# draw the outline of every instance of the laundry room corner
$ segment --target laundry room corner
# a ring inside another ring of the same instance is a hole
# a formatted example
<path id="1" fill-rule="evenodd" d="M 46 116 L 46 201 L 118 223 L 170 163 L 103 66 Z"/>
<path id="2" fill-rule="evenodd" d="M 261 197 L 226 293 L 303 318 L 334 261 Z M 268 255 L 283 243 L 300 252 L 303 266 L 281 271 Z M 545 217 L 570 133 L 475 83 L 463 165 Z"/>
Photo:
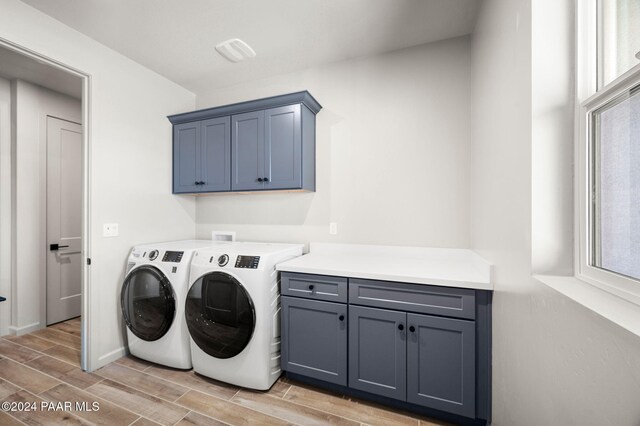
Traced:
<path id="1" fill-rule="evenodd" d="M 195 199 L 175 196 L 166 189 L 171 187 L 171 160 L 170 125 L 166 120 L 166 115 L 195 107 L 195 97 L 191 92 L 17 0 L 3 1 L 3 13 L 0 17 L 0 39 L 9 45 L 32 52 L 90 75 L 88 106 L 89 162 L 87 179 L 90 215 L 88 220 L 90 246 L 87 254 L 91 259 L 88 276 L 89 288 L 87 331 L 90 337 L 89 346 L 83 349 L 89 354 L 87 366 L 91 371 L 125 354 L 123 325 L 117 295 L 124 275 L 127 255 L 136 242 L 192 238 L 195 232 Z M 104 223 L 119 223 L 118 237 L 103 237 Z M 38 24 L 26 27 L 19 23 L 29 21 Z"/>

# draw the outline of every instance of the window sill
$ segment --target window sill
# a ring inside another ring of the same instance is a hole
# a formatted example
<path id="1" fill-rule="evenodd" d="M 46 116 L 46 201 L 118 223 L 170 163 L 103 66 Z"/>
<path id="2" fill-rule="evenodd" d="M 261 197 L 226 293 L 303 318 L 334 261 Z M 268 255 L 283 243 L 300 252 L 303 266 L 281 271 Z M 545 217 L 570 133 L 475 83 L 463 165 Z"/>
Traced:
<path id="1" fill-rule="evenodd" d="M 551 288 L 634 334 L 640 337 L 640 306 L 632 303 L 605 291 L 573 276 L 534 275 L 533 278 Z"/>

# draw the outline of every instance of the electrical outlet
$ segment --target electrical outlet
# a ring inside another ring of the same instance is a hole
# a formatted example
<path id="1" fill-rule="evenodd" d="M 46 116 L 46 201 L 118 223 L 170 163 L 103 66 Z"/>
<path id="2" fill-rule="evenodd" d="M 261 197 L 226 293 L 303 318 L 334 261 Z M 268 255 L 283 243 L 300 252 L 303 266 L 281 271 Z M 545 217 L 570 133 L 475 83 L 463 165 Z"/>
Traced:
<path id="1" fill-rule="evenodd" d="M 337 223 L 333 222 L 332 221 L 329 225 L 329 234 L 332 235 L 337 235 L 338 231 L 337 228 Z"/>
<path id="2" fill-rule="evenodd" d="M 103 236 L 106 237 L 116 237 L 119 235 L 118 224 L 116 223 L 111 223 L 107 224 L 103 224 Z"/>

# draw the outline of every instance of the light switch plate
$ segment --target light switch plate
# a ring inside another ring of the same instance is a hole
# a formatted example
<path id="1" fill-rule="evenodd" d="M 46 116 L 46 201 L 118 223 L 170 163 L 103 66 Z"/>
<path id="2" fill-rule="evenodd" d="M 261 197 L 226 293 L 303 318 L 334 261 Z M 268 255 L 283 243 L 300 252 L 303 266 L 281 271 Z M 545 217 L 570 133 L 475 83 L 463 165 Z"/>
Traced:
<path id="1" fill-rule="evenodd" d="M 116 237 L 119 235 L 118 224 L 116 223 L 109 223 L 107 224 L 103 224 L 103 236 L 106 237 Z"/>

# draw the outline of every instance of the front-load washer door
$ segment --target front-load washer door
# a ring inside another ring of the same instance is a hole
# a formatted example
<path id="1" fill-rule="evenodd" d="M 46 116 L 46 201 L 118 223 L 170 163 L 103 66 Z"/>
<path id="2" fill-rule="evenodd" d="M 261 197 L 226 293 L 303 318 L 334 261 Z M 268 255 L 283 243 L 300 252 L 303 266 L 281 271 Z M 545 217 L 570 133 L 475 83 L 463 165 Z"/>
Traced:
<path id="1" fill-rule="evenodd" d="M 123 285 L 121 295 L 121 304 L 125 323 L 134 335 L 146 341 L 154 341 L 160 339 L 170 328 L 176 313 L 175 296 L 171 284 L 165 275 L 156 267 L 145 265 L 133 270 L 128 274 Z"/>
<path id="2" fill-rule="evenodd" d="M 243 351 L 250 341 L 255 327 L 255 310 L 251 299 L 245 288 L 233 277 L 225 273 L 219 272 L 211 272 L 198 279 L 191 287 L 187 296 L 185 311 L 187 325 L 193 341 L 205 352 L 215 358 L 225 359 L 233 357 Z"/>

